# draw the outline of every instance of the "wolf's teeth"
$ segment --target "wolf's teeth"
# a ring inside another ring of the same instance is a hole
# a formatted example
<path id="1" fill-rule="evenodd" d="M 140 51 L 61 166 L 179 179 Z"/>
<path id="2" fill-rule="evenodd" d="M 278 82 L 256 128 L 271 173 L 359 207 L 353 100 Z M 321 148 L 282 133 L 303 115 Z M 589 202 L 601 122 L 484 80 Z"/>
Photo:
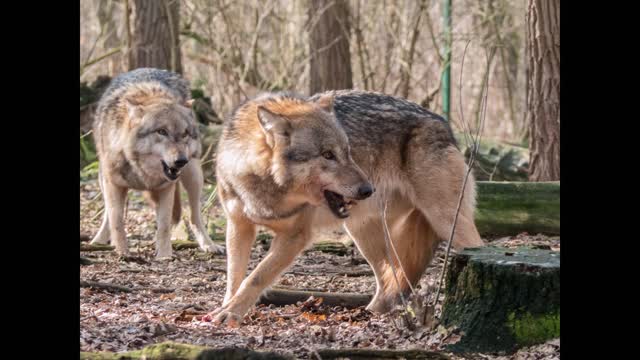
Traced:
<path id="1" fill-rule="evenodd" d="M 346 210 L 344 206 L 343 206 L 339 208 L 339 211 L 342 213 L 346 211 L 344 210 Z"/>

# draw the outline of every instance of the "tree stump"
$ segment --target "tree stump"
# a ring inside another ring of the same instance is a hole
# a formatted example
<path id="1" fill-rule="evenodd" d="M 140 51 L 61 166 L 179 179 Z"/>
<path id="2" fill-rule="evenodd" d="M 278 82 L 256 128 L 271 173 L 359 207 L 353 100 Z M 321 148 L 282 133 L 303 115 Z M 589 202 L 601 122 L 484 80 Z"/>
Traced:
<path id="1" fill-rule="evenodd" d="M 560 252 L 524 248 L 512 249 L 493 247 L 484 247 L 464 250 L 452 257 L 451 263 L 448 269 L 442 320 L 445 326 L 457 326 L 462 332 L 463 336 L 458 343 L 451 345 L 451 352 L 499 352 L 512 353 L 520 347 L 538 344 L 550 339 L 559 337 L 560 329 Z"/>

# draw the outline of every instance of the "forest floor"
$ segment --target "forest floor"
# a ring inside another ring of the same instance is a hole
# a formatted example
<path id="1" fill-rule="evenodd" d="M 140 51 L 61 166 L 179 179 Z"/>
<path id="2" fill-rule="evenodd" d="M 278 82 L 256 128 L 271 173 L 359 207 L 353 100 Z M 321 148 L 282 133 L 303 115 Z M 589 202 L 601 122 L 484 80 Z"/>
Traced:
<path id="1" fill-rule="evenodd" d="M 93 262 L 79 267 L 81 280 L 121 285 L 133 290 L 129 292 L 80 287 L 80 351 L 126 351 L 140 349 L 150 344 L 171 341 L 213 347 L 234 346 L 293 355 L 300 359 L 313 358 L 313 350 L 325 348 L 418 349 L 445 351 L 444 346 L 459 340 L 458 334 L 441 326 L 431 331 L 420 329 L 411 331 L 397 323 L 397 315 L 380 315 L 369 312 L 362 307 L 353 309 L 328 306 L 311 301 L 280 307 L 260 305 L 250 311 L 239 328 L 228 328 L 201 321 L 203 315 L 219 307 L 225 292 L 226 256 L 203 253 L 197 249 L 178 250 L 173 261 L 158 262 L 153 260 L 154 248 L 155 216 L 138 193 L 131 192 L 126 219 L 126 229 L 132 254 L 137 256 L 139 261 L 122 261 L 111 251 L 81 252 L 80 256 Z M 366 262 L 352 246 L 345 255 L 311 250 L 302 254 L 274 286 L 307 290 L 372 294 L 375 290 L 375 281 Z M 81 233 L 93 236 L 100 227 L 102 202 L 96 180 L 87 180 L 80 183 L 81 211 Z M 492 359 L 559 359 L 560 347 L 559 338 L 543 344 L 523 349 L 512 355 L 488 354 L 469 354 L 464 358 Z M 560 250 L 560 237 L 521 234 L 517 236 L 486 240 L 505 247 L 532 246 Z M 442 247 L 420 282 L 419 289 L 436 284 L 445 253 Z M 224 217 L 218 204 L 214 203 L 209 212 L 210 231 L 223 239 Z M 254 268 L 266 252 L 266 246 L 258 241 L 252 251 L 250 269 Z M 357 271 L 363 276 L 346 276 L 341 274 Z M 326 236 L 340 238 L 343 234 L 337 231 Z M 206 185 L 207 198 L 213 190 L 213 185 Z M 450 354 L 453 360 L 461 357 Z"/>

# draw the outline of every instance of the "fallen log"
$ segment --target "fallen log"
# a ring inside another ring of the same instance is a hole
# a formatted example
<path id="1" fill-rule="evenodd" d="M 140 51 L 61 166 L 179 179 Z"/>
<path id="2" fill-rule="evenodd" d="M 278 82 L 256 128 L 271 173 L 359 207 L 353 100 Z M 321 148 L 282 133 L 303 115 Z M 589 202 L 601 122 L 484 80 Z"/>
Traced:
<path id="1" fill-rule="evenodd" d="M 110 283 L 106 283 L 80 280 L 80 287 L 100 289 L 117 292 L 124 292 L 128 293 L 136 291 L 142 291 L 146 290 L 150 291 L 154 293 L 165 294 L 175 292 L 175 289 L 167 288 L 141 287 L 136 287 L 132 288 L 125 286 Z"/>
<path id="2" fill-rule="evenodd" d="M 492 139 L 482 138 L 475 159 L 473 170 L 476 179 L 480 181 L 528 181 L 529 155 L 529 149 L 524 146 L 520 146 L 499 141 Z M 462 153 L 463 153 L 468 162 L 472 149 L 465 140 L 462 134 L 458 133 L 455 135 Z"/>
<path id="3" fill-rule="evenodd" d="M 82 281 L 81 279 L 80 283 L 80 287 L 87 287 L 107 290 L 110 291 L 121 292 L 131 293 L 134 290 L 128 287 L 115 284 L 95 282 L 89 281 Z"/>
<path id="4" fill-rule="evenodd" d="M 515 235 L 522 232 L 560 235 L 560 182 L 481 182 L 477 182 L 477 201 L 476 224 L 482 236 L 497 235 Z"/>
<path id="5" fill-rule="evenodd" d="M 80 251 L 90 252 L 93 251 L 111 251 L 115 249 L 114 247 L 110 245 L 98 244 L 89 244 L 81 243 L 80 246 Z"/>
<path id="6" fill-rule="evenodd" d="M 178 343 L 168 341 L 161 343 L 151 345 L 139 350 L 118 353 L 110 352 L 80 352 L 80 360 L 164 360 L 168 359 L 177 360 L 215 360 L 219 359 L 232 360 L 244 360 L 248 359 L 263 360 L 292 360 L 293 357 L 272 352 L 257 351 L 246 348 L 227 347 L 218 349 L 213 349 L 201 346 Z"/>
<path id="7" fill-rule="evenodd" d="M 335 293 L 311 291 L 287 290 L 274 288 L 267 291 L 261 295 L 257 303 L 258 304 L 282 306 L 304 302 L 312 296 L 315 298 L 323 298 L 323 304 L 331 306 L 340 306 L 348 308 L 353 308 L 367 305 L 372 299 L 372 294 L 343 293 Z"/>
<path id="8" fill-rule="evenodd" d="M 516 249 L 489 247 L 463 250 L 452 257 L 448 270 L 442 316 L 442 321 L 445 326 L 457 326 L 464 334 L 459 342 L 449 346 L 451 350 L 457 352 L 513 352 L 521 347 L 542 343 L 547 340 L 559 337 L 560 325 L 560 252 L 524 248 Z"/>

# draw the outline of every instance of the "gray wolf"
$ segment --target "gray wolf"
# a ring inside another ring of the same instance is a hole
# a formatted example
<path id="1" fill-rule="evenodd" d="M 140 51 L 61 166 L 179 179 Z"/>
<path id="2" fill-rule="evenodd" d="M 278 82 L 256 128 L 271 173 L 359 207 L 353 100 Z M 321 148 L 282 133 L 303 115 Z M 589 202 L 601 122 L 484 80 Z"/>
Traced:
<path id="1" fill-rule="evenodd" d="M 119 254 L 129 255 L 124 226 L 123 212 L 128 189 L 141 190 L 155 208 L 157 220 L 157 232 L 155 236 L 156 258 L 169 258 L 173 255 L 170 239 L 172 226 L 179 222 L 181 214 L 179 180 L 187 192 L 191 211 L 190 224 L 200 248 L 204 251 L 222 253 L 224 248 L 212 242 L 201 219 L 200 208 L 200 198 L 203 186 L 203 176 L 200 162 L 201 148 L 198 129 L 190 107 L 188 83 L 177 74 L 159 69 L 141 68 L 120 75 L 113 80 L 102 96 L 97 108 L 93 128 L 93 133 L 99 160 L 99 182 L 105 204 L 103 223 L 91 243 L 112 243 Z"/>
<path id="2" fill-rule="evenodd" d="M 325 92 L 309 98 L 290 94 L 264 94 L 239 106 L 226 121 L 219 144 L 216 168 L 219 196 L 227 218 L 226 240 L 227 260 L 227 290 L 222 306 L 209 315 L 218 323 L 236 324 L 256 301 L 263 290 L 273 283 L 311 241 L 312 230 L 340 221 L 374 271 L 377 289 L 368 309 L 381 312 L 390 311 L 401 293 L 417 283 L 430 261 L 439 242 L 449 237 L 467 166 L 448 125 L 441 117 L 409 101 L 377 93 L 351 90 Z M 453 241 L 454 248 L 482 246 L 482 241 L 474 224 L 475 184 L 472 176 L 467 183 Z M 245 278 L 250 251 L 259 224 L 276 233 L 269 252 L 249 276 Z M 383 214 L 398 257 L 388 258 L 383 228 Z M 398 283 L 394 279 L 390 260 L 398 271 Z"/>

